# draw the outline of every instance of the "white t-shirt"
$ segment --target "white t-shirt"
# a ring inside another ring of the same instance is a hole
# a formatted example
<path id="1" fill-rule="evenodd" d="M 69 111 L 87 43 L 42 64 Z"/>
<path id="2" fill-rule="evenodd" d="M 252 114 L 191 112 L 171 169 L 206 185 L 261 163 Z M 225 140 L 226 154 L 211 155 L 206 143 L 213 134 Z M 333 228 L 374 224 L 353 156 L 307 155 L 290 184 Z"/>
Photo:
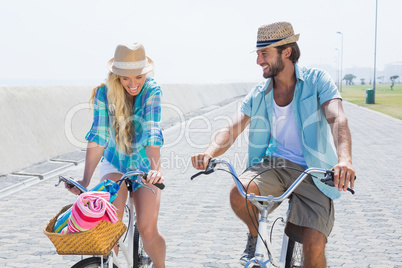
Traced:
<path id="1" fill-rule="evenodd" d="M 301 138 L 298 132 L 292 108 L 293 104 L 293 100 L 289 105 L 282 107 L 277 105 L 274 100 L 274 115 L 272 125 L 272 129 L 271 134 L 276 141 L 277 141 L 276 145 L 277 149 L 273 154 L 275 156 L 284 158 L 289 160 L 304 167 L 308 166 L 307 165 L 304 159 L 301 144 Z"/>

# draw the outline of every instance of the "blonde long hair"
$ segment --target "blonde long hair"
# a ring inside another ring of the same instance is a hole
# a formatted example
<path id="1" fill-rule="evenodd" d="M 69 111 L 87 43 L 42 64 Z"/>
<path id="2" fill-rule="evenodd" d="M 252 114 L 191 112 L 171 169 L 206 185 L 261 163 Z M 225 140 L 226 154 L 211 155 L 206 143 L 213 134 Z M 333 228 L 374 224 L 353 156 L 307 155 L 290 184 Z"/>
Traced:
<path id="1" fill-rule="evenodd" d="M 99 87 L 106 85 L 108 90 L 107 93 L 109 116 L 113 116 L 113 127 L 117 136 L 115 138 L 117 147 L 118 147 L 129 156 L 133 150 L 133 136 L 135 133 L 133 126 L 132 120 L 134 120 L 132 112 L 133 108 L 134 98 L 128 94 L 128 93 L 121 84 L 119 79 L 119 75 L 110 72 L 107 81 L 103 84 L 100 85 L 92 91 L 92 96 L 90 100 L 90 104 L 94 102 L 96 91 Z"/>

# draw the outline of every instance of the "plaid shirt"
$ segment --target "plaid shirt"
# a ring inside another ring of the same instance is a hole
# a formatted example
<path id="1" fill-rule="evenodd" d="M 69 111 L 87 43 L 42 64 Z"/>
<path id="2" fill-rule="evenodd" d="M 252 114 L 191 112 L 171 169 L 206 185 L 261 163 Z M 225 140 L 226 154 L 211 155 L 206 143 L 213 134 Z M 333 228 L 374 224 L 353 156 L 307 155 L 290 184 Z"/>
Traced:
<path id="1" fill-rule="evenodd" d="M 135 137 L 133 137 L 134 149 L 130 155 L 125 154 L 116 144 L 116 134 L 113 125 L 114 117 L 108 108 L 107 93 L 107 87 L 103 86 L 97 89 L 93 105 L 94 109 L 94 119 L 91 129 L 86 136 L 86 140 L 94 142 L 106 148 L 104 149 L 103 158 L 107 160 L 121 172 L 124 173 L 130 170 L 139 169 L 146 172 L 150 171 L 150 165 L 145 151 L 145 147 L 155 145 L 162 146 L 164 141 L 160 126 L 161 114 L 161 100 L 162 92 L 160 88 L 152 78 L 147 78 L 140 93 L 136 96 L 133 111 L 132 117 L 128 119 L 128 122 L 134 123 L 135 131 Z"/>

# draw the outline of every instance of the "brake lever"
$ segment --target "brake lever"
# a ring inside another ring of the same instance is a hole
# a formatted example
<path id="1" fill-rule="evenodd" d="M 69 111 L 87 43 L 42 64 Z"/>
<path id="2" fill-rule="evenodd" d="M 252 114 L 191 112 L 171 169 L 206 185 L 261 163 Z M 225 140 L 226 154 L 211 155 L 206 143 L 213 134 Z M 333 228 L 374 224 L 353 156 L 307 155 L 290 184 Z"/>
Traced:
<path id="1" fill-rule="evenodd" d="M 138 182 L 139 184 L 153 192 L 155 195 L 155 192 L 151 187 L 147 186 L 145 182 L 143 181 L 146 180 L 148 174 L 146 173 L 144 173 L 144 174 L 140 176 L 144 180 L 136 180 L 137 184 Z M 161 183 L 154 183 L 156 184 L 152 184 L 161 190 L 163 190 L 165 188 L 165 184 Z"/>
<path id="2" fill-rule="evenodd" d="M 59 186 L 61 182 L 65 182 L 70 188 L 74 187 L 74 185 L 66 180 L 64 177 L 60 176 L 59 175 L 59 179 L 57 184 L 55 184 L 55 187 L 58 187 Z"/>
<path id="3" fill-rule="evenodd" d="M 192 180 L 200 175 L 205 174 L 205 171 L 201 171 L 197 173 L 193 175 L 192 175 L 190 179 Z"/>
<path id="4" fill-rule="evenodd" d="M 145 185 L 146 184 L 142 184 L 142 186 L 148 189 L 154 194 L 155 194 L 155 191 L 151 188 L 150 187 Z"/>
<path id="5" fill-rule="evenodd" d="M 63 182 L 65 183 L 71 188 L 75 187 L 80 190 L 81 194 L 82 193 L 89 191 L 84 187 L 82 186 L 73 179 L 71 178 L 66 178 L 60 175 L 59 176 L 59 181 L 56 185 L 55 183 L 55 187 L 59 186 L 61 182 Z"/>
<path id="6" fill-rule="evenodd" d="M 192 176 L 191 175 L 191 180 L 192 180 L 196 177 L 203 174 L 207 175 L 213 173 L 215 170 L 212 168 L 210 168 L 204 171 L 201 171 Z"/>
<path id="7" fill-rule="evenodd" d="M 189 179 L 193 180 L 196 177 L 203 174 L 207 175 L 213 173 L 215 170 L 215 166 L 216 168 L 217 163 L 213 162 L 214 159 L 213 158 L 209 158 L 208 163 L 206 170 L 202 171 L 201 171 L 197 173 L 190 177 L 192 178 Z"/>

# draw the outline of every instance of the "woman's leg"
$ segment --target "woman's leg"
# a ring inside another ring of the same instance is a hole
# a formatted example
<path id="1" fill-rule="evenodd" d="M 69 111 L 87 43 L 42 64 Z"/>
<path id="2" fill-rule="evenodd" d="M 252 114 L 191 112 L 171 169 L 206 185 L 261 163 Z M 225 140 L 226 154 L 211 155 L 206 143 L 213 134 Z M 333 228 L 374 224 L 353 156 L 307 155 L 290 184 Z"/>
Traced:
<path id="1" fill-rule="evenodd" d="M 157 228 L 157 222 L 159 213 L 161 196 L 161 190 L 152 185 L 147 185 L 155 190 L 155 194 L 144 187 L 139 188 L 134 194 L 134 200 L 137 220 L 137 224 L 143 244 L 145 250 L 153 262 L 154 268 L 164 268 L 165 266 L 166 245 L 163 236 L 159 232 Z"/>

